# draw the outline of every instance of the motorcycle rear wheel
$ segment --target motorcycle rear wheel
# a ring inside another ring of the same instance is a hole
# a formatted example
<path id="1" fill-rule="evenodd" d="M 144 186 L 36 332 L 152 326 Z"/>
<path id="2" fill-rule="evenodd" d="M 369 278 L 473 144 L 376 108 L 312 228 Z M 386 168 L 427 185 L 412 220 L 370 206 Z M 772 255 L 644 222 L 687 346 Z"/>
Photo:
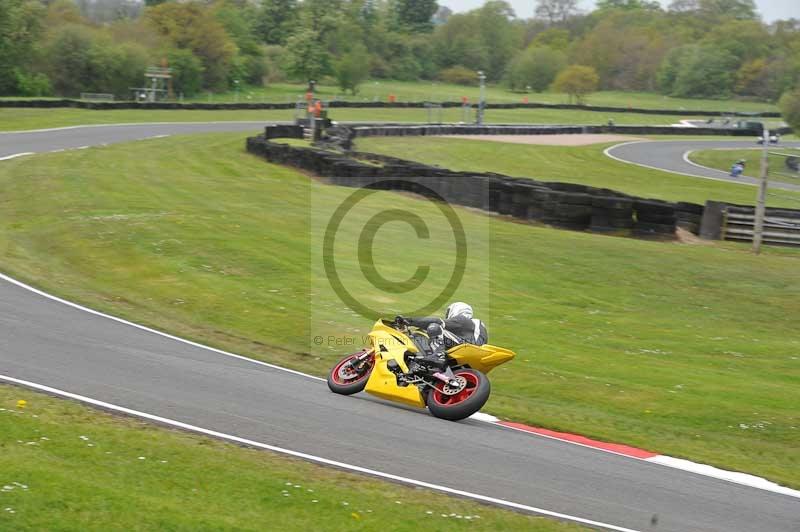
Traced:
<path id="1" fill-rule="evenodd" d="M 371 373 L 375 363 L 374 352 L 368 359 L 364 361 L 364 366 L 362 370 L 358 371 L 353 368 L 348 369 L 346 365 L 364 352 L 359 352 L 347 356 L 341 359 L 333 368 L 329 374 L 327 379 L 327 383 L 330 390 L 335 393 L 345 395 L 351 395 L 359 392 L 363 390 Z"/>
<path id="2" fill-rule="evenodd" d="M 463 380 L 464 386 L 461 390 L 454 394 L 445 393 L 446 384 L 438 381 L 435 386 L 427 391 L 427 406 L 432 415 L 439 418 L 454 421 L 466 418 L 479 411 L 485 404 L 489 397 L 491 389 L 490 383 L 486 375 L 476 370 L 468 369 L 461 369 L 454 372 L 456 379 Z"/>

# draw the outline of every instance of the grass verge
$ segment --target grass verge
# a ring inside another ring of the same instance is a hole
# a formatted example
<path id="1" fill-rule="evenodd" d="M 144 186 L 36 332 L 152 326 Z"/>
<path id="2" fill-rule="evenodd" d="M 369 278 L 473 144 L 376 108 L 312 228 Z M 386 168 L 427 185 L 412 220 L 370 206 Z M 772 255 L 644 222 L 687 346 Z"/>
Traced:
<path id="1" fill-rule="evenodd" d="M 736 243 L 685 245 L 600 236 L 520 224 L 458 208 L 457 213 L 468 232 L 488 225 L 488 248 L 477 250 L 490 264 L 490 303 L 477 310 L 489 325 L 492 341 L 518 351 L 518 359 L 492 373 L 493 391 L 487 410 L 502 417 L 620 442 L 764 476 L 800 487 L 800 457 L 796 452 L 800 428 L 800 342 L 796 333 L 796 317 L 800 311 L 800 254 L 794 250 L 767 247 L 758 258 Z M 322 375 L 342 353 L 336 346 L 312 347 L 309 318 L 312 308 L 322 310 L 332 331 L 366 332 L 371 324 L 345 311 L 337 299 L 310 292 L 309 198 L 313 192 L 339 203 L 353 190 L 320 184 L 290 169 L 269 164 L 244 152 L 244 134 L 220 134 L 177 137 L 10 160 L 0 164 L 0 263 L 7 273 L 83 304 L 212 345 Z M 398 295 L 376 294 L 354 265 L 340 272 L 389 315 L 406 311 L 410 303 Z M 386 266 L 425 263 L 431 249 L 412 246 L 376 246 Z M 424 201 L 380 191 L 375 204 L 390 204 L 430 220 L 438 209 Z M 387 243 L 408 240 L 410 228 L 400 223 L 384 229 Z M 483 298 L 468 281 L 452 297 L 469 301 Z M 403 280 L 404 270 L 387 270 Z"/>
<path id="2" fill-rule="evenodd" d="M 94 110 L 63 108 L 53 109 L 23 108 L 0 108 L 0 127 L 2 131 L 16 131 L 43 128 L 100 124 L 157 122 L 240 121 L 290 121 L 294 119 L 294 110 L 140 110 L 136 109 L 116 110 Z M 489 123 L 579 124 L 598 125 L 605 124 L 612 118 L 617 124 L 648 125 L 661 125 L 677 123 L 682 117 L 625 113 L 602 113 L 586 111 L 539 109 L 524 110 L 488 109 L 484 119 Z M 332 119 L 342 121 L 413 122 L 429 122 L 429 117 L 426 109 L 333 109 L 330 114 Z M 465 118 L 460 109 L 444 109 L 441 116 L 437 115 L 431 119 L 447 122 L 459 122 Z M 467 116 L 467 121 L 475 121 L 474 113 Z"/>
<path id="3" fill-rule="evenodd" d="M 287 530 L 385 530 L 388 522 L 392 530 L 414 531 L 422 527 L 438 530 L 578 530 L 576 526 L 553 522 L 438 494 L 342 472 L 287 457 L 164 428 L 158 428 L 136 419 L 111 416 L 70 401 L 60 400 L 24 389 L 0 384 L 0 529 L 17 531 L 55 529 L 66 531 L 145 530 L 263 530 L 267 528 Z M 20 399 L 28 403 L 23 409 L 16 406 Z"/>
<path id="4" fill-rule="evenodd" d="M 334 98 L 355 101 L 387 101 L 390 94 L 395 95 L 399 101 L 460 101 L 465 96 L 474 104 L 479 101 L 479 86 L 468 86 L 429 81 L 410 82 L 387 80 L 372 80 L 362 84 L 358 95 L 343 95 L 337 86 L 317 85 L 317 95 L 324 99 Z M 587 100 L 588 105 L 629 108 L 758 112 L 778 110 L 772 103 L 731 100 L 695 99 L 673 98 L 654 93 L 640 92 L 600 91 L 588 95 Z M 185 101 L 206 102 L 294 102 L 303 97 L 306 90 L 306 84 L 274 83 L 264 87 L 245 86 L 240 90 L 217 94 L 201 94 Z M 556 104 L 569 103 L 569 95 L 549 92 L 524 94 L 512 92 L 503 86 L 489 85 L 486 89 L 486 97 L 489 102 L 506 103 L 522 102 L 526 96 L 530 102 Z"/>
<path id="5" fill-rule="evenodd" d="M 698 178 L 649 169 L 613 160 L 604 155 L 603 149 L 613 144 L 573 147 L 526 145 L 466 139 L 438 138 L 370 138 L 358 139 L 356 149 L 386 154 L 458 170 L 492 171 L 517 176 L 531 177 L 539 180 L 572 182 L 613 189 L 635 195 L 673 201 L 689 201 L 703 204 L 708 199 L 737 203 L 754 204 L 756 192 L 755 187 Z M 798 205 L 800 194 L 781 191 L 782 198 L 769 198 L 769 204 L 776 206 Z"/>
<path id="6" fill-rule="evenodd" d="M 696 164 L 728 172 L 735 161 L 742 159 L 746 161 L 746 168 L 745 175 L 756 177 L 760 175 L 760 167 L 763 149 L 754 147 L 749 149 L 738 149 L 732 150 L 726 149 L 700 150 L 690 153 L 689 159 Z M 786 158 L 778 155 L 769 154 L 768 158 L 769 166 L 769 176 L 771 180 L 781 181 L 791 183 L 800 183 L 800 176 L 795 172 L 791 172 L 786 166 Z M 800 150 L 777 146 L 769 148 L 769 152 L 791 154 L 800 157 Z M 800 200 L 793 205 L 800 209 Z M 785 191 L 779 191 L 780 195 L 785 195 Z"/>

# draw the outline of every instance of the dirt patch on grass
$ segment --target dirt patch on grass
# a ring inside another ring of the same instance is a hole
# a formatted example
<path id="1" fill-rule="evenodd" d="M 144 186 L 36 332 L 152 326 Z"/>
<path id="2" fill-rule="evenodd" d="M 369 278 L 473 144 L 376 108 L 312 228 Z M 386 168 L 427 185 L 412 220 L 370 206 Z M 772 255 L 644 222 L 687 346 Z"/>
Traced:
<path id="1" fill-rule="evenodd" d="M 455 138 L 479 140 L 486 140 L 499 142 L 534 145 L 569 146 L 580 146 L 603 143 L 648 140 L 643 138 L 630 136 L 610 134 L 554 134 L 552 135 L 449 135 L 448 138 Z"/>

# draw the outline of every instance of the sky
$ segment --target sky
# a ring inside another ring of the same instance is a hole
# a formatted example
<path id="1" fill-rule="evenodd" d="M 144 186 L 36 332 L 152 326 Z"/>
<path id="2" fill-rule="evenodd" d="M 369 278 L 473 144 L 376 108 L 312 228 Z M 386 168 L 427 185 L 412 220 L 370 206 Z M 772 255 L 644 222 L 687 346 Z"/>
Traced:
<path id="1" fill-rule="evenodd" d="M 755 0 L 759 12 L 764 20 L 768 23 L 778 19 L 795 18 L 800 18 L 800 0 Z M 485 0 L 439 0 L 439 5 L 446 5 L 454 11 L 465 11 L 482 6 Z M 530 18 L 533 14 L 535 0 L 507 0 L 513 7 L 518 17 L 523 18 Z M 594 0 L 580 0 L 581 9 L 588 10 L 594 8 Z M 669 0 L 658 0 L 665 6 L 669 4 Z"/>

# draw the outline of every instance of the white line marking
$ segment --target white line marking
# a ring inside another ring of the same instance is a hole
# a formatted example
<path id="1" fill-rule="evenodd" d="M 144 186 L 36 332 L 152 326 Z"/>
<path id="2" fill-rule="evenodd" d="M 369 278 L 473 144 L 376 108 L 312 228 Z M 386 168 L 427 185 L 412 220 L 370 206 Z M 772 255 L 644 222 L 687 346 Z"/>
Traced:
<path id="1" fill-rule="evenodd" d="M 150 122 L 123 123 L 79 125 L 27 130 L 14 130 L 0 131 L 0 135 L 4 135 L 28 133 L 35 133 L 59 131 L 86 128 L 118 127 L 162 125 L 223 124 L 246 124 L 250 123 L 263 125 L 270 124 L 288 124 L 293 123 L 289 120 L 244 120 L 240 121 L 234 120 L 229 121 L 206 121 Z"/>
<path id="2" fill-rule="evenodd" d="M 698 150 L 689 150 L 684 153 L 682 157 L 685 162 L 693 166 L 706 170 L 717 172 L 724 175 L 728 175 L 730 180 L 735 178 L 730 177 L 726 172 L 713 168 L 707 167 L 694 162 L 690 159 L 690 155 Z M 756 187 L 758 185 L 754 183 L 749 183 L 743 182 L 740 184 L 751 184 Z M 751 176 L 742 176 L 752 179 L 757 179 Z M 730 182 L 735 182 L 734 180 Z"/>
<path id="3" fill-rule="evenodd" d="M 709 465 L 696 463 L 692 461 L 661 455 L 643 460 L 653 463 L 656 463 L 670 467 L 687 471 L 710 477 L 721 479 L 735 483 L 790 496 L 800 498 L 800 491 L 794 490 L 777 484 L 760 477 L 744 473 L 724 470 Z"/>
<path id="4" fill-rule="evenodd" d="M 31 155 L 35 153 L 33 152 L 24 152 L 15 154 L 7 156 L 1 157 L 0 156 L 0 161 L 8 160 L 28 155 Z"/>
<path id="5" fill-rule="evenodd" d="M 506 507 L 620 532 L 638 532 L 631 529 L 548 510 L 443 486 L 366 468 L 263 443 L 208 429 L 101 401 L 77 394 L 0 374 L 0 380 L 24 386 L 48 393 L 68 398 L 96 406 L 183 429 L 234 442 L 279 453 L 314 462 L 394 481 L 399 482 Z"/>
<path id="6" fill-rule="evenodd" d="M 218 349 L 185 339 L 135 323 L 94 310 L 47 293 L 0 273 L 0 279 L 49 299 L 79 310 L 129 326 L 198 348 L 209 350 L 216 353 L 263 366 L 319 381 L 325 381 L 325 379 L 294 370 L 264 362 Z"/>
<path id="7" fill-rule="evenodd" d="M 497 424 L 498 419 L 490 414 L 479 412 L 470 417 L 478 421 L 540 437 L 552 439 L 617 455 L 693 472 L 707 476 L 769 491 L 800 497 L 800 493 L 751 475 L 739 474 L 758 480 L 749 482 L 734 479 L 735 473 L 688 461 L 661 455 L 654 458 L 664 458 L 663 462 L 653 459 L 642 459 L 623 454 L 541 434 L 533 433 L 512 427 Z M 325 381 L 326 379 L 287 368 L 228 352 L 185 339 L 88 308 L 47 293 L 0 273 L 0 279 L 59 303 L 145 331 L 189 345 L 258 365 L 319 381 Z M 669 171 L 623 160 L 608 153 L 612 149 L 624 145 L 651 141 L 633 141 L 615 145 L 604 150 L 605 155 L 617 161 L 663 171 Z M 0 161 L 31 154 L 34 152 L 25 152 L 2 158 Z M 94 126 L 72 126 L 58 129 L 71 129 L 77 127 L 96 127 Z M 694 464 L 690 467 L 674 465 L 674 464 Z M 712 470 L 723 472 L 712 474 Z M 188 122 L 177 122 L 177 124 L 184 124 Z M 693 177 L 703 177 L 684 174 Z M 769 486 L 776 486 L 775 490 Z M 101 127 L 106 125 L 96 125 Z"/>
<path id="8" fill-rule="evenodd" d="M 780 485 L 758 476 L 725 470 L 708 465 L 662 455 L 658 455 L 648 458 L 642 458 L 619 452 L 545 434 L 527 431 L 521 428 L 497 423 L 486 419 L 482 419 L 476 415 L 470 418 L 489 423 L 502 428 L 522 432 L 531 436 L 545 438 L 631 459 L 648 462 L 705 476 L 733 483 L 789 496 L 800 498 L 800 492 Z"/>
<path id="9" fill-rule="evenodd" d="M 608 147 L 604 151 L 604 155 L 612 159 L 622 163 L 633 165 L 672 174 L 718 181 L 725 182 L 731 184 L 735 184 L 751 186 L 756 186 L 755 184 L 731 181 L 727 179 L 704 176 L 682 172 L 671 170 L 622 159 L 610 153 L 610 151 L 616 148 L 631 144 L 647 142 L 669 142 L 667 141 L 655 141 L 647 140 L 645 141 L 634 141 L 623 143 Z M 676 141 L 680 143 L 684 141 Z"/>
<path id="10" fill-rule="evenodd" d="M 611 450 L 599 448 L 577 442 L 566 440 L 543 434 L 533 433 L 514 427 L 498 424 L 499 419 L 489 414 L 478 412 L 469 418 L 505 429 L 521 432 L 531 436 L 555 440 L 565 443 L 641 461 L 649 461 L 663 466 L 676 468 L 714 478 L 769 491 L 800 497 L 800 492 L 788 493 L 788 489 L 758 477 L 751 476 L 759 481 L 746 483 L 742 477 L 737 477 L 731 472 L 687 461 L 659 455 L 665 459 L 657 462 L 652 459 L 643 459 L 620 453 Z M 91 309 L 47 293 L 1 273 L 0 280 L 4 280 L 14 285 L 56 302 L 151 333 L 189 345 L 248 362 L 318 381 L 326 381 L 326 379 L 287 368 L 228 352 L 185 339 Z M 692 468 L 682 465 L 675 465 L 680 464 L 695 464 Z M 713 469 L 723 473 L 714 473 Z M 777 486 L 776 490 L 768 486 Z"/>

